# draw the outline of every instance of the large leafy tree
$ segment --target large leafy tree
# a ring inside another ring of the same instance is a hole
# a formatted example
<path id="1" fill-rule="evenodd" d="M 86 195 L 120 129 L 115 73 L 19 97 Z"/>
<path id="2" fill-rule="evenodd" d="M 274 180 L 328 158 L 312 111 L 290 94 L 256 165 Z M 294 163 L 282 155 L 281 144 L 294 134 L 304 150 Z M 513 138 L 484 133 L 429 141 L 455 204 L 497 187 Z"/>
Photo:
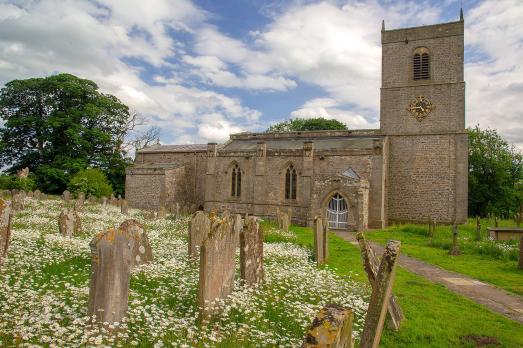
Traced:
<path id="1" fill-rule="evenodd" d="M 332 119 L 327 119 L 320 117 L 318 118 L 311 118 L 307 119 L 299 118 L 290 119 L 273 125 L 268 128 L 265 132 L 283 132 L 304 131 L 327 130 L 347 130 L 347 126 L 343 123 L 339 121 Z"/>
<path id="2" fill-rule="evenodd" d="M 523 202 L 523 154 L 513 146 L 509 145 L 495 130 L 490 129 L 482 130 L 477 126 L 468 130 L 469 136 L 469 214 L 484 216 L 490 213 L 500 215 L 509 216 L 521 209 Z"/>
<path id="3" fill-rule="evenodd" d="M 122 149 L 123 140 L 129 128 L 129 121 L 132 117 L 127 106 L 122 103 L 114 96 L 99 92 L 98 87 L 94 82 L 68 74 L 61 74 L 43 78 L 34 78 L 23 80 L 14 80 L 6 84 L 0 91 L 0 116 L 5 123 L 0 130 L 0 163 L 12 173 L 21 168 L 27 167 L 35 173 L 39 187 L 49 192 L 58 193 L 65 189 L 72 175 L 87 167 L 97 167 L 106 172 L 116 191 L 122 193 L 125 167 L 127 160 Z"/>

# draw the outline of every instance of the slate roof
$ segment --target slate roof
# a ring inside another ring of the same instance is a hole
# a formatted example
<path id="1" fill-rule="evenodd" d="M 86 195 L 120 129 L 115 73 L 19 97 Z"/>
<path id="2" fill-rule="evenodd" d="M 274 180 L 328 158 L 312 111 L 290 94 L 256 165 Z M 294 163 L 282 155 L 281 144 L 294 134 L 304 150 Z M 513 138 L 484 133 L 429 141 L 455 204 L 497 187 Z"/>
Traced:
<path id="1" fill-rule="evenodd" d="M 374 140 L 382 138 L 374 137 L 357 138 L 347 137 L 324 137 L 320 138 L 290 138 L 268 139 L 263 139 L 263 141 L 266 145 L 267 150 L 296 150 L 303 149 L 304 142 L 313 141 L 315 150 L 336 150 L 360 148 L 372 148 Z M 255 139 L 233 139 L 220 148 L 221 151 L 229 151 L 256 150 L 258 145 L 256 144 L 261 140 Z"/>
<path id="2" fill-rule="evenodd" d="M 205 152 L 207 149 L 207 144 L 196 144 L 174 145 L 162 145 L 156 144 L 145 148 L 138 151 L 140 153 L 145 153 L 166 152 Z"/>

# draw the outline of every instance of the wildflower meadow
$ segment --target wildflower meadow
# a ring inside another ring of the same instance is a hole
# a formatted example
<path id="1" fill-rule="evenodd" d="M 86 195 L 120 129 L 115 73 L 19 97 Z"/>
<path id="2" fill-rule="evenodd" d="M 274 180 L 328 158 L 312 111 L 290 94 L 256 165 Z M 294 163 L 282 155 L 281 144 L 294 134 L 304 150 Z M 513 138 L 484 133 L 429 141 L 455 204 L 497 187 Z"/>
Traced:
<path id="1" fill-rule="evenodd" d="M 83 229 L 82 236 L 70 238 L 62 237 L 58 232 L 57 218 L 63 204 L 61 200 L 38 201 L 27 197 L 26 208 L 15 215 L 8 257 L 0 273 L 0 346 L 47 347 L 101 346 L 122 347 L 268 347 L 296 347 L 301 345 L 305 333 L 315 315 L 323 305 L 333 303 L 350 307 L 355 314 L 354 335 L 356 339 L 361 332 L 368 303 L 369 289 L 350 277 L 340 277 L 327 268 L 319 269 L 312 260 L 310 250 L 293 243 L 293 234 L 273 229 L 268 231 L 264 245 L 265 282 L 259 287 L 245 287 L 236 276 L 235 290 L 227 299 L 216 304 L 220 309 L 219 314 L 208 325 L 200 326 L 198 319 L 197 295 L 198 291 L 198 263 L 187 258 L 187 232 L 189 218 L 147 220 L 143 211 L 130 209 L 130 216 L 123 215 L 116 206 L 87 203 L 81 216 Z M 128 312 L 126 319 L 107 328 L 99 328 L 87 314 L 91 263 L 89 243 L 95 233 L 112 226 L 118 225 L 127 218 L 134 218 L 145 226 L 153 250 L 154 262 L 136 267 L 132 272 Z"/>

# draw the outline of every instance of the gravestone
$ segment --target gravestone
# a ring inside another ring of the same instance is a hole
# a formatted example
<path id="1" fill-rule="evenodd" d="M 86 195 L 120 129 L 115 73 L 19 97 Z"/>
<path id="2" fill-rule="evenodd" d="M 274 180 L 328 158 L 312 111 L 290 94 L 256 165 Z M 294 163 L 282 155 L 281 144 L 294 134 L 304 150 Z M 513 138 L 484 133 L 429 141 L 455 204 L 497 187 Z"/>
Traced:
<path id="1" fill-rule="evenodd" d="M 449 255 L 451 255 L 455 256 L 460 255 L 459 247 L 458 242 L 458 228 L 456 223 L 454 223 L 452 227 L 452 245 L 449 251 Z"/>
<path id="2" fill-rule="evenodd" d="M 40 200 L 42 198 L 41 195 L 41 191 L 37 189 L 37 190 L 34 191 L 34 197 L 35 199 Z"/>
<path id="3" fill-rule="evenodd" d="M 134 238 L 134 243 L 133 247 L 131 251 L 132 253 L 131 258 L 132 262 L 132 266 L 148 263 L 153 261 L 153 255 L 151 246 L 146 232 L 142 224 L 140 224 L 137 220 L 131 219 L 123 221 L 119 228 L 126 233 Z"/>
<path id="4" fill-rule="evenodd" d="M 0 267 L 1 267 L 7 255 L 9 245 L 10 243 L 11 235 L 12 212 L 10 203 L 0 198 Z"/>
<path id="5" fill-rule="evenodd" d="M 240 232 L 240 268 L 241 278 L 244 280 L 245 284 L 249 286 L 262 283 L 264 275 L 263 260 L 263 231 L 255 216 L 249 218 L 246 224 L 246 228 L 242 228 Z"/>
<path id="6" fill-rule="evenodd" d="M 180 205 L 178 202 L 176 202 L 175 207 L 175 218 L 176 220 L 180 219 L 181 216 Z"/>
<path id="7" fill-rule="evenodd" d="M 376 276 L 366 316 L 363 330 L 360 341 L 360 348 L 375 348 L 379 347 L 381 336 L 389 302 L 392 292 L 393 283 L 395 278 L 396 269 L 401 243 L 398 241 L 390 240 L 387 244 Z"/>
<path id="8" fill-rule="evenodd" d="M 107 205 L 107 197 L 103 196 L 102 199 L 102 206 L 104 209 Z"/>
<path id="9" fill-rule="evenodd" d="M 58 218 L 58 225 L 60 234 L 65 237 L 72 237 L 81 233 L 81 221 L 79 216 L 75 210 L 65 208 L 67 209 L 63 209 Z"/>
<path id="10" fill-rule="evenodd" d="M 75 202 L 75 210 L 78 212 L 83 212 L 84 206 L 85 195 L 83 192 L 79 192 L 78 196 Z"/>
<path id="11" fill-rule="evenodd" d="M 189 258 L 194 258 L 198 255 L 198 251 L 201 247 L 205 239 L 209 234 L 211 226 L 211 221 L 207 215 L 202 211 L 197 211 L 193 216 L 189 224 L 188 251 Z"/>
<path id="12" fill-rule="evenodd" d="M 128 209 L 128 203 L 126 199 L 123 199 L 121 202 L 121 213 L 125 215 L 128 215 L 129 214 Z"/>
<path id="13" fill-rule="evenodd" d="M 30 198 L 34 198 L 34 192 L 33 191 L 29 191 L 27 194 L 28 197 Z"/>
<path id="14" fill-rule="evenodd" d="M 122 229 L 110 228 L 104 232 L 96 234 L 90 244 L 92 261 L 91 264 L 91 275 L 89 293 L 88 316 L 96 315 L 96 321 L 100 324 L 106 322 L 110 324 L 121 321 L 126 315 L 128 306 L 128 302 L 130 275 L 132 264 L 132 251 L 136 242 L 134 236 Z"/>
<path id="15" fill-rule="evenodd" d="M 157 218 L 160 219 L 165 219 L 166 215 L 166 208 L 164 206 L 160 206 L 157 214 Z"/>
<path id="16" fill-rule="evenodd" d="M 200 252 L 199 286 L 198 299 L 198 305 L 200 309 L 200 321 L 207 321 L 214 313 L 216 309 L 212 305 L 214 301 L 226 298 L 232 291 L 234 286 L 235 264 L 235 256 L 236 246 L 234 243 L 237 237 L 234 234 L 234 228 L 232 219 L 227 218 L 217 219 L 211 224 L 211 231 L 203 243 Z"/>
<path id="17" fill-rule="evenodd" d="M 286 213 L 282 212 L 280 214 L 281 224 L 281 228 L 283 231 L 288 232 L 290 226 L 290 222 L 289 217 Z"/>
<path id="18" fill-rule="evenodd" d="M 328 256 L 328 240 L 326 224 L 324 225 L 322 218 L 317 216 L 314 220 L 314 249 L 315 259 L 318 266 L 319 266 L 325 263 Z"/>
<path id="19" fill-rule="evenodd" d="M 496 228 L 499 227 L 498 217 L 496 216 L 494 216 L 494 223 Z"/>
<path id="20" fill-rule="evenodd" d="M 353 312 L 348 308 L 333 304 L 326 304 L 320 311 L 313 320 L 312 324 L 309 329 L 303 341 L 302 348 L 317 348 L 321 347 L 340 348 L 353 348 L 352 334 L 353 318 Z"/>
<path id="21" fill-rule="evenodd" d="M 20 179 L 25 178 L 27 178 L 29 174 L 29 169 L 30 168 L 26 167 L 18 171 L 17 172 L 16 177 Z"/>
<path id="22" fill-rule="evenodd" d="M 14 212 L 20 211 L 24 209 L 25 205 L 25 203 L 23 197 L 21 193 L 17 192 L 12 196 L 12 200 L 11 207 Z"/>
<path id="23" fill-rule="evenodd" d="M 522 222 L 523 222 L 523 212 L 519 212 L 515 214 L 514 219 L 515 222 L 517 227 L 519 228 L 520 227 Z"/>
<path id="24" fill-rule="evenodd" d="M 71 197 L 71 193 L 67 190 L 65 190 L 62 195 L 63 200 L 67 203 L 69 202 Z"/>
<path id="25" fill-rule="evenodd" d="M 481 240 L 481 221 L 479 216 L 476 216 L 476 240 L 479 241 Z"/>
<path id="26" fill-rule="evenodd" d="M 376 284 L 376 280 L 379 269 L 379 261 L 372 247 L 366 240 L 362 231 L 357 234 L 357 240 L 359 244 L 362 259 L 364 268 L 372 288 L 374 288 Z M 388 312 L 390 321 L 390 325 L 394 330 L 398 331 L 404 316 L 396 297 L 392 294 L 391 294 L 388 307 Z"/>

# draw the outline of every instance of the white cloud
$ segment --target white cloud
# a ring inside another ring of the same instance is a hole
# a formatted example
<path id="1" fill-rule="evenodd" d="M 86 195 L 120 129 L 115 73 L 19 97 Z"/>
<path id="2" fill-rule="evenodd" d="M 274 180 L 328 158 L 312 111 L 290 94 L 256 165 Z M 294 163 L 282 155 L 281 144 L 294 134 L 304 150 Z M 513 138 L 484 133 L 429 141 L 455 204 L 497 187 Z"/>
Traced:
<path id="1" fill-rule="evenodd" d="M 518 0 L 508 1 L 500 3 L 486 1 L 470 11 L 465 18 L 466 28 L 465 36 L 468 49 L 472 51 L 471 60 L 465 67 L 465 79 L 467 83 L 467 123 L 471 126 L 479 123 L 482 128 L 489 127 L 499 130 L 501 134 L 523 150 L 523 105 L 520 100 L 523 93 L 523 29 L 523 8 Z"/>
<path id="2" fill-rule="evenodd" d="M 238 133 L 244 130 L 240 127 L 236 126 L 225 120 L 221 119 L 221 115 L 217 114 L 208 114 L 203 118 L 207 121 L 199 126 L 198 135 L 202 138 L 206 139 L 211 142 L 215 142 L 222 143 L 228 140 L 230 134 Z"/>
<path id="3" fill-rule="evenodd" d="M 140 76 L 140 70 L 126 63 L 127 58 L 139 59 L 157 67 L 173 68 L 172 58 L 184 55 L 184 42 L 175 41 L 169 30 L 191 33 L 194 27 L 201 26 L 208 14 L 186 0 L 171 1 L 167 0 L 143 1 L 135 0 L 124 4 L 115 0 L 103 0 L 96 2 L 85 0 L 72 1 L 44 0 L 36 2 L 25 2 L 17 6 L 5 3 L 0 3 L 0 85 L 11 80 L 67 72 L 96 81 L 103 91 L 114 94 L 134 110 L 151 117 L 153 124 L 162 127 L 162 142 L 204 142 L 217 137 L 209 132 L 199 132 L 199 128 L 213 123 L 206 115 L 213 114 L 220 115 L 222 129 L 240 129 L 235 124 L 255 124 L 260 115 L 259 111 L 244 107 L 240 100 L 215 92 L 181 85 L 182 80 L 178 75 L 157 77 L 155 86 L 145 83 Z"/>

